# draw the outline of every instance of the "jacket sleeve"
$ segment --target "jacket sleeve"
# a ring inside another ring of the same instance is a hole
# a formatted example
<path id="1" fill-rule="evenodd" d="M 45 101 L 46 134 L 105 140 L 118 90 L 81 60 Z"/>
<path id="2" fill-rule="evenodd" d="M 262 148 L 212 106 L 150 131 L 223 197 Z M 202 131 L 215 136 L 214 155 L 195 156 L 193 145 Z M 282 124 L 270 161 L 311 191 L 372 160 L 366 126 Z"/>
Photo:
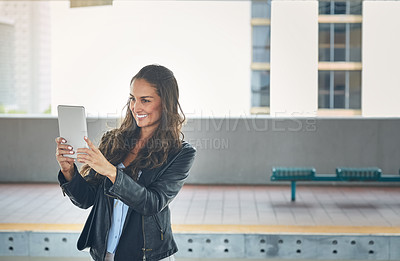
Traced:
<path id="1" fill-rule="evenodd" d="M 95 173 L 92 169 L 90 172 L 85 178 L 81 176 L 75 164 L 74 166 L 74 174 L 73 178 L 69 181 L 66 180 L 62 172 L 59 170 L 58 179 L 61 187 L 64 194 L 68 195 L 70 199 L 74 204 L 80 208 L 86 209 L 92 206 L 94 203 L 99 182 L 94 182 L 94 178 Z M 87 181 L 92 179 L 93 181 Z"/>
<path id="2" fill-rule="evenodd" d="M 145 187 L 135 181 L 122 170 L 118 169 L 116 179 L 113 185 L 109 188 L 108 192 L 119 199 L 137 212 L 143 215 L 153 215 L 163 210 L 174 198 L 179 192 L 188 176 L 188 173 L 193 163 L 196 151 L 191 145 L 183 147 L 179 154 L 162 168 L 155 181 L 154 181 L 147 187 Z"/>

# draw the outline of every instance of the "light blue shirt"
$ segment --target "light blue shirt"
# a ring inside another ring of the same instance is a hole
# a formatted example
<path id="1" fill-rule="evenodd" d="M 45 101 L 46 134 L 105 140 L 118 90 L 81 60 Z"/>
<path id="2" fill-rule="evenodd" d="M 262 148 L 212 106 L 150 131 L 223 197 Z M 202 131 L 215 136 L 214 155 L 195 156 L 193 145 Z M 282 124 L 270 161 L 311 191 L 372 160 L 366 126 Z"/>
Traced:
<path id="1" fill-rule="evenodd" d="M 110 231 L 109 232 L 107 244 L 107 252 L 112 253 L 114 254 L 117 246 L 119 242 L 122 232 L 125 221 L 129 207 L 121 201 L 118 199 L 114 199 L 113 204 L 113 212 Z M 122 169 L 126 167 L 121 163 L 117 166 L 117 168 Z M 139 172 L 139 176 L 140 178 L 141 171 Z"/>

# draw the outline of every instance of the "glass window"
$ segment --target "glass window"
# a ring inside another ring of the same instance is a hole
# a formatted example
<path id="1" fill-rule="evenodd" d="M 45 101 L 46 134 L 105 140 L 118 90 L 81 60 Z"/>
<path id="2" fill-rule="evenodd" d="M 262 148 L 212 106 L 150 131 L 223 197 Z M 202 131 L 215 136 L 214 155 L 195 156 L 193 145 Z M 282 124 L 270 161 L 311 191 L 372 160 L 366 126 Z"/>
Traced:
<path id="1" fill-rule="evenodd" d="M 361 38 L 362 40 L 361 33 L 361 25 L 362 24 L 359 23 L 355 24 L 351 24 L 349 25 L 350 31 L 350 45 L 349 49 L 350 55 L 350 61 L 357 62 L 361 62 Z"/>
<path id="2" fill-rule="evenodd" d="M 362 23 L 319 23 L 319 62 L 343 62 L 347 63 L 354 62 L 361 63 L 361 57 Z M 333 109 L 337 108 L 348 109 L 361 109 L 361 71 L 337 71 L 331 70 L 329 71 L 319 71 L 318 76 L 318 107 Z M 349 16 L 362 14 L 362 0 L 343 0 L 339 1 L 329 0 L 319 0 L 319 15 L 342 15 Z"/>
<path id="3" fill-rule="evenodd" d="M 334 74 L 334 99 L 333 97 L 334 102 L 333 107 L 336 108 L 345 108 L 345 99 L 346 95 L 345 90 L 346 81 L 345 76 L 345 71 L 335 71 Z"/>
<path id="4" fill-rule="evenodd" d="M 318 76 L 318 107 L 321 108 L 332 109 L 336 108 L 341 109 L 361 109 L 361 71 L 319 71 Z"/>
<path id="5" fill-rule="evenodd" d="M 258 68 L 260 66 L 268 68 L 270 60 L 270 27 L 268 20 L 271 16 L 271 0 L 257 1 L 259 0 L 252 0 L 252 12 L 251 16 L 255 19 L 251 22 L 258 22 L 253 24 L 252 29 L 252 63 L 257 63 L 257 66 L 253 67 L 258 69 L 253 69 L 251 73 L 251 107 L 270 107 L 270 74 L 269 70 L 263 70 Z"/>
<path id="6" fill-rule="evenodd" d="M 361 71 L 350 71 L 349 74 L 349 108 L 352 109 L 360 109 L 361 107 Z"/>
<path id="7" fill-rule="evenodd" d="M 318 95 L 318 107 L 321 108 L 330 108 L 330 71 L 319 71 L 318 76 L 318 84 L 319 88 Z"/>
<path id="8" fill-rule="evenodd" d="M 331 59 L 330 54 L 331 30 L 331 24 L 319 24 L 319 61 L 330 61 Z"/>
<path id="9" fill-rule="evenodd" d="M 322 15 L 342 15 L 346 14 L 355 15 L 361 15 L 362 13 L 362 0 L 349 0 L 345 1 L 343 0 L 339 1 L 329 0 L 320 0 L 319 3 L 319 14 Z"/>
<path id="10" fill-rule="evenodd" d="M 252 18 L 261 18 L 270 19 L 271 9 L 270 11 L 271 5 L 270 0 L 268 1 L 252 1 Z"/>
<path id="11" fill-rule="evenodd" d="M 319 14 L 324 15 L 332 14 L 331 13 L 331 1 L 320 1 L 319 4 Z"/>
<path id="12" fill-rule="evenodd" d="M 329 24 L 323 23 L 319 23 L 319 61 L 326 62 L 324 61 L 353 62 L 361 62 L 361 39 L 362 41 L 361 32 L 361 23 L 341 24 L 343 23 L 337 24 L 333 23 Z M 334 46 L 331 45 L 332 39 Z M 333 36 L 333 39 L 330 38 Z"/>
<path id="13" fill-rule="evenodd" d="M 264 62 L 266 63 L 270 61 L 270 27 L 268 26 L 253 26 L 253 62 Z"/>
<path id="14" fill-rule="evenodd" d="M 346 45 L 346 24 L 334 24 L 334 61 L 346 61 L 345 57 Z"/>
<path id="15" fill-rule="evenodd" d="M 270 103 L 270 72 L 268 71 L 263 71 L 253 70 L 251 79 L 252 79 L 251 87 L 252 93 L 252 101 L 251 103 L 252 107 L 262 107 L 264 106 L 269 107 Z"/>
<path id="16" fill-rule="evenodd" d="M 338 1 L 334 1 L 334 14 L 340 15 L 342 14 L 346 14 L 346 2 Z"/>
<path id="17" fill-rule="evenodd" d="M 362 1 L 360 0 L 354 0 L 350 1 L 350 14 L 355 15 L 361 15 L 362 13 Z"/>

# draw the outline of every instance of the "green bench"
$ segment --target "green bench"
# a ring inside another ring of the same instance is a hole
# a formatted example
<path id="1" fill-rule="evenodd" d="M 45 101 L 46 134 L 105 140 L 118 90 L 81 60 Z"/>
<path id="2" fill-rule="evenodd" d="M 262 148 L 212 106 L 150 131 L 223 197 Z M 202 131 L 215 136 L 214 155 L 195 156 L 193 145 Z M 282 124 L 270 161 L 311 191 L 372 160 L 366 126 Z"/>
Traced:
<path id="1" fill-rule="evenodd" d="M 336 168 L 336 174 L 321 174 L 317 175 L 315 168 L 287 167 L 273 167 L 272 172 L 271 181 L 291 181 L 291 201 L 295 201 L 296 187 L 296 182 L 301 181 L 364 181 L 387 182 L 400 182 L 400 175 L 383 175 L 381 169 L 375 167 L 371 168 L 346 168 L 342 167 Z"/>

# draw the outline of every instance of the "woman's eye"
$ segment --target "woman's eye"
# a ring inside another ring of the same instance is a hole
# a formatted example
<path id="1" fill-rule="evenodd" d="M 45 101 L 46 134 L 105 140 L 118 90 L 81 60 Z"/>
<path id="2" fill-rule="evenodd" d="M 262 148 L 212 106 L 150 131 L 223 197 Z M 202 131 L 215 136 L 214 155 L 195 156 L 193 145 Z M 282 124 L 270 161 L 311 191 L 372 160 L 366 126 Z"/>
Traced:
<path id="1" fill-rule="evenodd" d="M 133 97 L 128 98 L 132 101 L 135 101 L 135 98 Z"/>
<path id="2" fill-rule="evenodd" d="M 142 102 L 145 103 L 150 102 L 150 100 L 143 99 Z"/>

